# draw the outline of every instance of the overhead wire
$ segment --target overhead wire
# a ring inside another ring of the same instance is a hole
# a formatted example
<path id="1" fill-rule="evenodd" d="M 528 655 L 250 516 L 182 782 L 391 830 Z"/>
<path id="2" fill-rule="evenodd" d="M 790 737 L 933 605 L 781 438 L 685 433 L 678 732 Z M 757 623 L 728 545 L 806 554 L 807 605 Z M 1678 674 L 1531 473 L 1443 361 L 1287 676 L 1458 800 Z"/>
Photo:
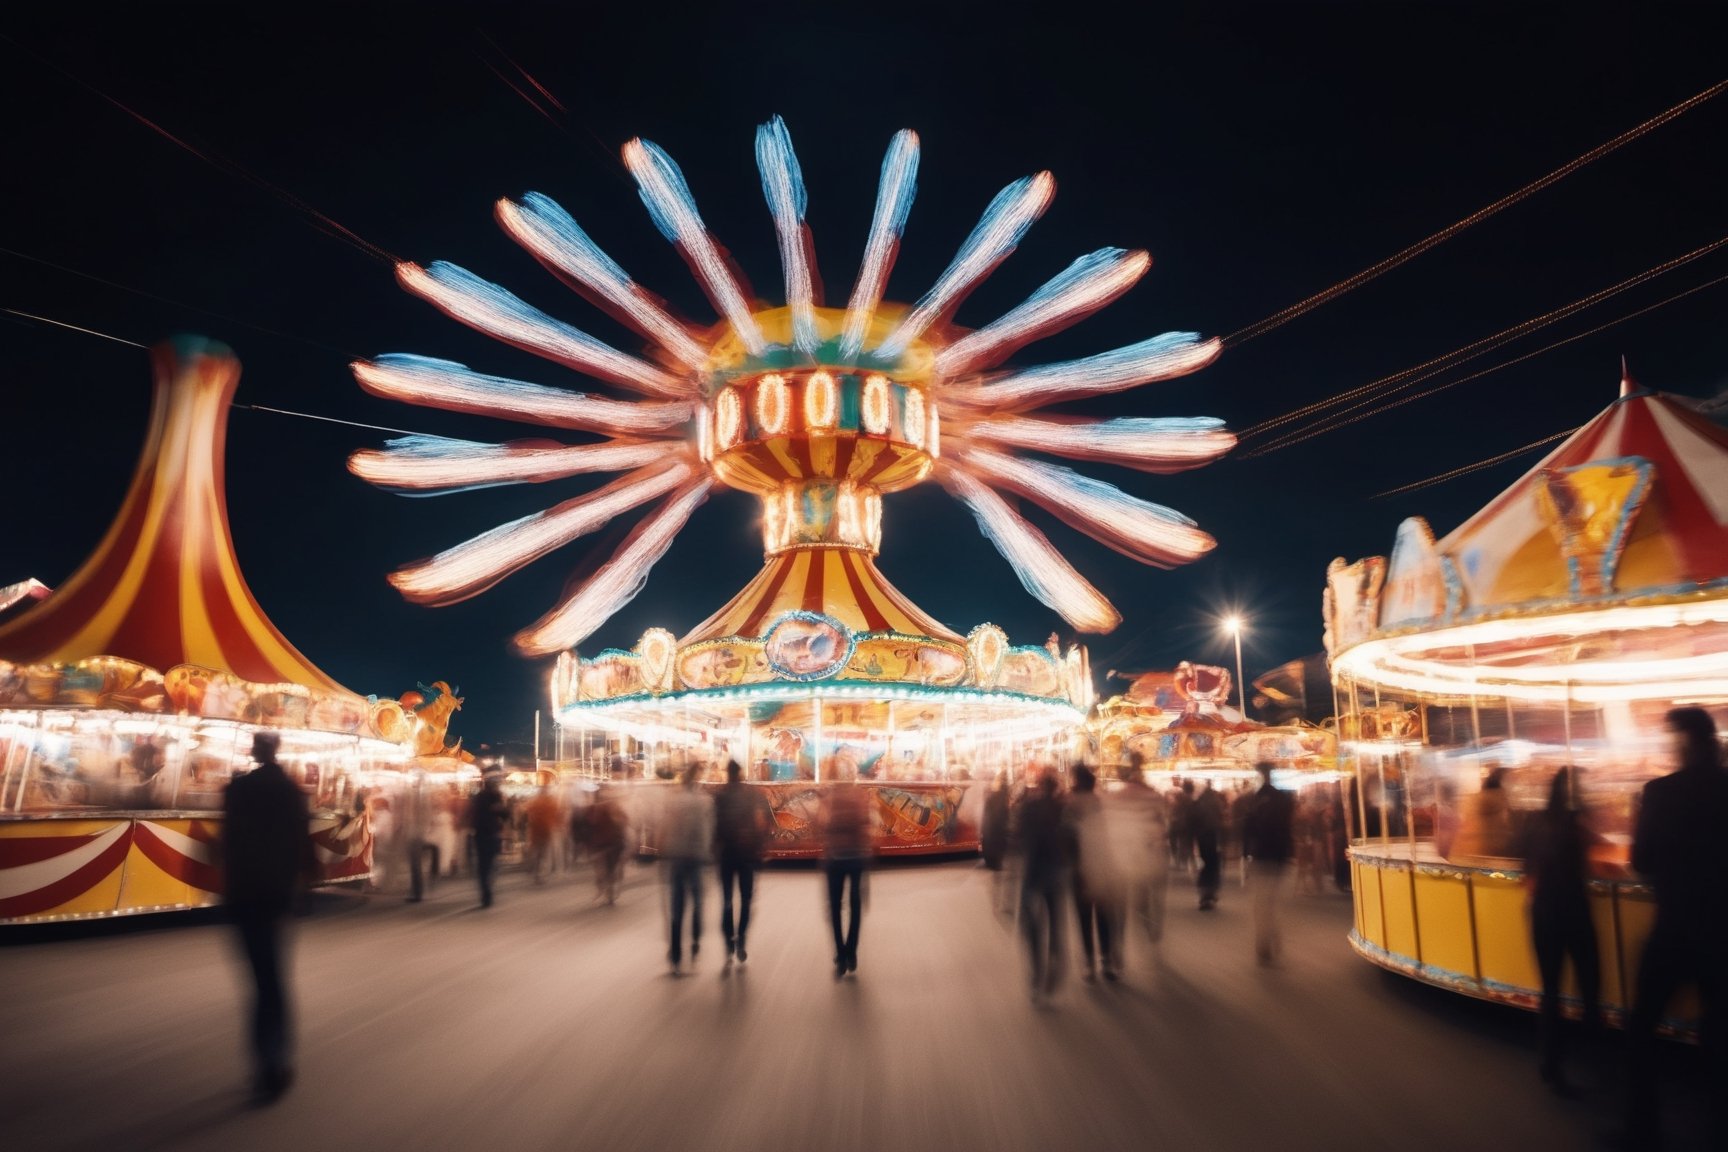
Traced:
<path id="1" fill-rule="evenodd" d="M 1655 278 L 1727 246 L 1728 235 L 1713 242 L 1637 274 L 1611 286 L 1422 363 L 1256 425 L 1239 434 L 1239 441 L 1256 437 L 1306 416 L 1356 400 L 1360 402 L 1325 416 L 1305 428 L 1284 435 L 1241 456 L 1251 459 L 1358 421 L 1361 415 L 1344 419 L 1346 413 L 1355 412 L 1378 399 L 1405 389 Z M 1691 293 L 1684 292 L 1651 307 L 1658 307 Z M 1698 287 L 1708 287 L 1714 280 Z"/>
<path id="2" fill-rule="evenodd" d="M 1630 129 L 1491 204 L 1393 255 L 1297 303 L 1225 337 L 1222 344 L 1228 348 L 1258 337 L 1327 303 L 1428 251 L 1472 226 L 1523 200 L 1663 125 L 1728 89 L 1728 80 L 1724 80 Z"/>
<path id="3" fill-rule="evenodd" d="M 1490 467 L 1528 453 L 1546 445 L 1573 435 L 1580 430 L 1580 426 L 1567 429 L 1489 458 L 1442 473 L 1423 480 L 1374 494 L 1370 499 L 1378 499 L 1420 490 Z"/>

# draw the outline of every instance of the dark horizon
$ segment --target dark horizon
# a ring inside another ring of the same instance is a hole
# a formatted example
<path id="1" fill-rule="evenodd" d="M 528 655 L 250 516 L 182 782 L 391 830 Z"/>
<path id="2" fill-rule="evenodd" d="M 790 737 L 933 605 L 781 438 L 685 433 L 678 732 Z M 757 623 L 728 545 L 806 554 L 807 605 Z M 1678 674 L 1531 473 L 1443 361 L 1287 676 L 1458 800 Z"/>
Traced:
<path id="1" fill-rule="evenodd" d="M 682 166 L 708 223 L 763 298 L 779 303 L 780 267 L 751 152 L 755 125 L 783 114 L 803 164 L 820 269 L 832 300 L 850 285 L 889 135 L 908 126 L 923 137 L 920 189 L 888 297 L 910 301 L 929 285 L 997 188 L 1041 168 L 1057 177 L 1057 201 L 1008 262 L 960 309 L 962 325 L 995 317 L 1081 253 L 1108 245 L 1151 250 L 1154 268 L 1125 300 L 1015 358 L 1032 365 L 1113 348 L 1168 330 L 1236 333 L 1478 210 L 1719 81 L 1726 17 L 1718 10 L 1399 9 L 1323 7 L 1176 11 L 1151 41 L 1134 21 L 1001 17 L 996 24 L 818 16 L 739 25 L 714 12 L 653 28 L 637 16 L 356 9 L 338 25 L 193 7 L 82 18 L 29 14 L 0 43 L 15 122 L 0 305 L 145 344 L 192 331 L 229 343 L 246 367 L 229 426 L 229 505 L 238 556 L 263 610 L 310 660 L 356 692 L 393 696 L 438 678 L 461 685 L 469 701 L 451 728 L 471 745 L 528 739 L 549 663 L 514 657 L 508 638 L 551 607 L 570 574 L 605 557 L 633 521 L 619 522 L 452 609 L 407 605 L 384 581 L 388 571 L 597 484 L 591 479 L 407 501 L 347 474 L 345 456 L 389 433 L 262 412 L 259 407 L 487 441 L 546 432 L 390 403 L 362 394 L 346 362 L 394 350 L 458 360 L 482 372 L 581 387 L 577 376 L 472 333 L 398 290 L 385 263 L 316 227 L 289 195 L 404 260 L 452 259 L 625 351 L 641 342 L 554 282 L 492 224 L 495 199 L 537 189 L 557 199 L 640 282 L 693 320 L 713 316 L 677 255 L 652 228 L 616 153 L 634 135 L 659 142 Z M 1106 674 L 1234 659 L 1215 617 L 1242 609 L 1248 677 L 1320 649 L 1320 596 L 1329 559 L 1386 553 L 1402 518 L 1423 515 L 1441 536 L 1542 458 L 1538 450 L 1418 492 L 1373 497 L 1583 424 L 1617 395 L 1622 354 L 1644 385 L 1705 400 L 1723 390 L 1719 284 L 1541 355 L 1286 450 L 1167 477 L 1091 469 L 1130 492 L 1189 514 L 1220 541 L 1212 556 L 1173 573 L 1148 570 L 1035 512 L 1032 517 L 1126 616 L 1114 635 L 1086 638 L 1101 693 Z M 1710 101 L 1338 300 L 1235 348 L 1201 373 L 1071 408 L 1089 415 L 1218 415 L 1235 431 L 1429 360 L 1719 239 L 1728 231 L 1728 95 Z M 14 493 L 0 512 L 0 585 L 32 576 L 57 586 L 92 552 L 127 489 L 150 396 L 146 356 L 121 344 L 2 314 Z M 961 506 L 930 484 L 888 498 L 880 568 L 904 594 L 958 632 L 992 620 L 1020 644 L 1073 633 L 1025 591 Z M 583 648 L 628 647 L 651 625 L 683 633 L 739 590 L 761 564 L 753 499 L 728 491 L 704 505 L 638 597 Z M 1728 273 L 1721 251 L 1421 385 L 1418 392 L 1534 351 Z M 568 110 L 543 114 L 504 82 L 524 69 Z M 229 168 L 214 167 L 117 108 L 106 95 Z"/>

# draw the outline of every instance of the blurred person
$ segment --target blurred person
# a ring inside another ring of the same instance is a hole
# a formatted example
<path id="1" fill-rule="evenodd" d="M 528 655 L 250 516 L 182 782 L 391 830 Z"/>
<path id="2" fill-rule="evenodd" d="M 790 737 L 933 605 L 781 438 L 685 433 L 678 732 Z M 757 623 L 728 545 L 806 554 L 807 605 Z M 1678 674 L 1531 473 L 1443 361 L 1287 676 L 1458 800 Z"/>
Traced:
<path id="1" fill-rule="evenodd" d="M 402 813 L 400 825 L 400 834 L 407 861 L 410 889 L 406 902 L 422 902 L 426 889 L 426 857 L 431 855 L 431 872 L 434 878 L 438 870 L 438 856 L 436 847 L 430 841 L 434 804 L 423 773 L 415 772 L 401 800 Z"/>
<path id="2" fill-rule="evenodd" d="M 546 871 L 555 871 L 558 866 L 556 843 L 559 829 L 564 819 L 561 806 L 549 783 L 542 785 L 526 806 L 525 816 L 529 863 L 534 884 L 543 884 Z"/>
<path id="3" fill-rule="evenodd" d="M 1504 787 L 1505 768 L 1497 765 L 1487 773 L 1478 792 L 1459 799 L 1457 829 L 1451 840 L 1449 858 L 1506 857 L 1514 852 L 1516 843 L 1510 806 Z M 1395 826 L 1395 833 L 1403 831 Z"/>
<path id="4" fill-rule="evenodd" d="M 1601 1028 L 1599 951 L 1587 895 L 1587 847 L 1591 838 L 1572 801 L 1573 771 L 1570 766 L 1560 768 L 1552 778 L 1546 807 L 1525 824 L 1521 840 L 1532 940 L 1541 979 L 1539 1069 L 1542 1080 L 1559 1095 L 1571 1094 L 1564 1072 L 1566 1041 L 1560 1001 L 1565 960 L 1570 956 L 1583 1006 L 1583 1024 L 1593 1033 Z"/>
<path id="5" fill-rule="evenodd" d="M 608 906 L 615 904 L 621 885 L 624 852 L 627 840 L 627 820 L 616 793 L 616 786 L 608 784 L 602 787 L 585 811 L 584 838 L 594 857 L 596 892 L 596 900 L 604 900 Z"/>
<path id="6" fill-rule="evenodd" d="M 1203 781 L 1189 808 L 1188 822 L 1194 848 L 1201 862 L 1196 881 L 1200 910 L 1212 910 L 1217 906 L 1222 877 L 1221 839 L 1223 835 L 1226 818 L 1224 799 L 1208 781 Z"/>
<path id="7" fill-rule="evenodd" d="M 1143 754 L 1136 751 L 1116 770 L 1122 786 L 1117 792 L 1104 798 L 1104 810 L 1117 864 L 1122 870 L 1124 890 L 1124 920 L 1118 946 L 1123 948 L 1129 923 L 1139 923 L 1154 955 L 1163 938 L 1169 870 L 1168 833 L 1169 816 L 1165 797 L 1145 782 Z"/>
<path id="8" fill-rule="evenodd" d="M 1031 993 L 1034 1003 L 1042 1003 L 1058 989 L 1065 971 L 1065 951 L 1062 925 L 1071 845 L 1065 825 L 1057 775 L 1047 767 L 1039 776 L 1028 797 L 1021 803 L 1018 822 L 1021 862 L 1020 925 L 1031 961 Z"/>
<path id="9" fill-rule="evenodd" d="M 1100 971 L 1109 982 L 1120 979 L 1122 964 L 1122 934 L 1126 900 L 1123 873 L 1115 855 L 1102 802 L 1096 790 L 1096 775 L 1083 764 L 1073 770 L 1073 790 L 1063 810 L 1073 853 L 1072 890 L 1083 953 L 1083 980 L 1092 984 Z"/>
<path id="10" fill-rule="evenodd" d="M 690 909 L 689 962 L 694 966 L 699 952 L 702 923 L 703 865 L 712 854 L 715 819 L 713 798 L 700 790 L 701 765 L 692 764 L 683 770 L 678 787 L 666 798 L 661 816 L 660 845 L 669 892 L 670 928 L 668 958 L 672 974 L 679 975 L 683 970 L 683 922 L 686 903 Z"/>
<path id="11" fill-rule="evenodd" d="M 726 765 L 726 781 L 715 797 L 715 836 L 722 905 L 721 926 L 726 949 L 726 964 L 747 962 L 746 943 L 757 871 L 761 864 L 772 824 L 771 818 L 763 793 L 743 782 L 743 768 L 735 759 Z M 737 916 L 734 920 L 734 886 L 737 893 Z"/>
<path id="12" fill-rule="evenodd" d="M 847 775 L 824 793 L 820 816 L 828 906 L 835 950 L 835 976 L 837 980 L 856 971 L 864 894 L 863 887 L 865 870 L 874 850 L 870 796 L 853 775 Z M 842 931 L 842 901 L 848 883 L 850 887 L 849 919 Z"/>
<path id="13" fill-rule="evenodd" d="M 1192 780 L 1184 779 L 1172 792 L 1170 799 L 1169 838 L 1171 860 L 1177 872 L 1187 872 L 1193 867 L 1194 853 L 1193 808 L 1194 802 L 1194 785 Z"/>
<path id="14" fill-rule="evenodd" d="M 1279 922 L 1279 903 L 1290 861 L 1294 853 L 1295 797 L 1272 783 L 1273 764 L 1263 761 L 1254 765 L 1262 781 L 1244 813 L 1242 830 L 1243 850 L 1249 861 L 1252 911 L 1254 920 L 1256 957 L 1261 964 L 1275 964 L 1281 952 L 1282 940 Z"/>
<path id="15" fill-rule="evenodd" d="M 1696 985 L 1701 1006 L 1703 1043 L 1709 1064 L 1715 1147 L 1728 1146 L 1728 1087 L 1717 1014 L 1724 978 L 1728 976 L 1728 918 L 1722 914 L 1728 893 L 1728 859 L 1721 842 L 1722 830 L 1728 826 L 1728 773 L 1724 773 L 1714 719 L 1700 707 L 1681 707 L 1668 711 L 1665 722 L 1672 737 L 1678 770 L 1644 784 L 1634 832 L 1631 866 L 1654 886 L 1657 906 L 1655 922 L 1641 955 L 1632 1010 L 1627 1025 L 1629 1060 L 1627 1135 L 1641 1147 L 1659 1143 L 1659 1091 L 1654 1068 L 1656 1027 L 1674 994 L 1688 981 Z"/>
<path id="16" fill-rule="evenodd" d="M 251 755 L 258 768 L 234 779 L 225 790 L 221 848 L 224 873 L 224 901 L 253 981 L 251 1032 L 254 1100 L 264 1104 L 280 1097 L 292 1083 L 291 1033 L 283 970 L 284 921 L 314 874 L 308 798 L 276 762 L 279 734 L 267 731 L 254 734 Z"/>
<path id="17" fill-rule="evenodd" d="M 1007 781 L 1004 772 L 996 771 L 984 798 L 981 826 L 981 849 L 984 866 L 991 871 L 1001 871 L 1007 844 L 1009 828 L 1010 802 Z"/>
<path id="18" fill-rule="evenodd" d="M 492 770 L 485 773 L 481 787 L 470 800 L 468 812 L 481 905 L 485 908 L 492 907 L 494 898 L 493 886 L 498 858 L 503 849 L 505 826 L 510 817 L 509 806 L 502 792 L 503 772 Z"/>

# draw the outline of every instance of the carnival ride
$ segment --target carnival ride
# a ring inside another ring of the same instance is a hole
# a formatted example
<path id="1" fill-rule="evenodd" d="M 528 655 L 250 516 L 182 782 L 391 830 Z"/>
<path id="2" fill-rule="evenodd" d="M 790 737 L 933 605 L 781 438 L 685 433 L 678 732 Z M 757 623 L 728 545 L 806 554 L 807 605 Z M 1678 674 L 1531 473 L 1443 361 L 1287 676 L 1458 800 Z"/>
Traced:
<path id="1" fill-rule="evenodd" d="M 722 320 L 704 332 L 673 316 L 604 252 L 559 205 L 539 193 L 497 203 L 499 225 L 553 274 L 654 344 L 648 359 L 617 351 L 453 264 L 398 265 L 398 282 L 458 322 L 635 396 L 623 401 L 479 374 L 449 361 L 394 354 L 354 365 L 361 387 L 385 398 L 602 435 L 603 442 L 484 444 L 413 436 L 351 458 L 355 473 L 386 488 L 419 494 L 628 470 L 621 480 L 498 528 L 392 575 L 409 600 L 444 605 L 479 593 L 513 571 L 644 503 L 662 501 L 611 558 L 515 641 L 526 655 L 559 653 L 551 700 L 561 725 L 649 749 L 643 769 L 687 753 L 747 763 L 772 798 L 783 852 L 815 851 L 810 825 L 818 788 L 841 772 L 873 781 L 883 850 L 919 851 L 968 843 L 957 823 L 963 768 L 994 770 L 1039 754 L 1063 761 L 1093 696 L 1083 648 L 1010 645 L 1001 629 L 984 623 L 963 638 L 914 606 L 876 569 L 884 496 L 933 478 L 966 504 L 1030 592 L 1080 631 L 1110 631 L 1120 615 L 1002 495 L 1021 496 L 1134 560 L 1163 568 L 1197 559 L 1215 542 L 1185 517 L 1025 452 L 1167 473 L 1197 466 L 1225 453 L 1235 441 L 1216 419 L 1079 419 L 1034 415 L 1044 405 L 1115 392 L 1194 371 L 1217 357 L 1220 342 L 1178 332 L 1066 363 L 999 371 L 1016 349 L 1076 322 L 1124 294 L 1149 268 L 1148 254 L 1107 248 L 1081 258 L 1000 319 L 969 332 L 948 322 L 963 298 L 1012 252 L 1054 197 L 1054 178 L 1043 172 L 1002 189 L 937 283 L 909 309 L 882 302 L 915 189 L 920 143 L 910 130 L 892 138 L 859 275 L 845 309 L 821 307 L 802 175 L 782 120 L 759 128 L 755 151 L 785 273 L 786 306 L 760 308 L 704 225 L 680 169 L 657 145 L 632 139 L 622 155 L 655 225 L 685 258 Z M 651 628 L 634 647 L 578 658 L 572 651 L 636 594 L 692 513 L 717 483 L 760 498 L 765 567 L 738 595 L 683 636 Z"/>
<path id="2" fill-rule="evenodd" d="M 1325 598 L 1326 636 L 1340 712 L 1341 751 L 1358 769 L 1352 860 L 1357 921 L 1350 942 L 1363 957 L 1395 971 L 1477 996 L 1534 1007 L 1540 985 L 1525 918 L 1521 868 L 1511 836 L 1521 811 L 1538 807 L 1554 769 L 1569 763 L 1601 845 L 1589 891 L 1603 954 L 1603 1002 L 1618 1014 L 1629 1004 L 1641 945 L 1653 920 L 1653 894 L 1626 869 L 1637 789 L 1668 768 L 1660 736 L 1663 713 L 1674 704 L 1698 704 L 1728 716 L 1728 433 L 1677 398 L 1646 390 L 1626 377 L 1620 398 L 1449 536 L 1437 541 L 1420 518 L 1401 524 L 1391 556 L 1331 564 Z M 1692 1007 L 1682 1005 L 1669 1025 L 1690 1031 Z M 1483 786 L 1490 777 L 1506 798 L 1486 803 Z"/>
<path id="3" fill-rule="evenodd" d="M 396 701 L 372 702 L 341 687 L 300 654 L 265 617 L 242 576 L 229 531 L 224 482 L 226 415 L 239 378 L 239 363 L 221 345 L 186 338 L 154 348 L 155 393 L 146 441 L 124 504 L 102 543 L 76 574 L 0 630 L 0 922 L 81 918 L 199 907 L 219 902 L 222 876 L 214 848 L 219 837 L 223 788 L 232 774 L 246 769 L 252 732 L 268 728 L 281 734 L 279 759 L 313 796 L 312 835 L 320 881 L 363 880 L 372 870 L 372 837 L 365 810 L 354 802 L 369 774 L 402 766 L 420 726 Z"/>

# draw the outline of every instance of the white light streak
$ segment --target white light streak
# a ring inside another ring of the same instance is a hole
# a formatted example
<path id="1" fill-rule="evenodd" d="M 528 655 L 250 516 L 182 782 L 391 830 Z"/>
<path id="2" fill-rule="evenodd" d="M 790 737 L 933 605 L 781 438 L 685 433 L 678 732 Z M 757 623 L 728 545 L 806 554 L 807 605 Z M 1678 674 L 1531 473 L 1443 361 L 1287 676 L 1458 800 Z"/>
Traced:
<path id="1" fill-rule="evenodd" d="M 447 315 L 488 336 L 621 387 L 659 397 L 680 398 L 698 395 L 697 386 L 635 357 L 624 354 L 576 328 L 552 318 L 503 289 L 454 264 L 437 260 L 426 270 L 407 262 L 396 265 L 397 279 L 407 291 L 428 301 Z"/>
<path id="2" fill-rule="evenodd" d="M 538 483 L 585 473 L 622 471 L 643 467 L 665 458 L 668 446 L 664 443 L 612 443 L 572 446 L 547 446 L 543 443 L 489 444 L 431 436 L 417 435 L 389 441 L 383 450 L 365 449 L 352 453 L 347 464 L 352 473 L 378 486 L 408 495 L 436 495 L 518 483 Z"/>
<path id="3" fill-rule="evenodd" d="M 1152 263 L 1148 253 L 1108 247 L 1080 258 L 1036 291 L 1027 300 L 997 320 L 965 336 L 943 349 L 936 358 L 937 375 L 948 379 L 994 365 L 1025 344 L 1072 325 L 1118 298 L 1141 279 Z"/>
<path id="4" fill-rule="evenodd" d="M 946 385 L 942 393 L 945 404 L 992 409 L 999 412 L 1022 411 L 1065 400 L 1126 390 L 1151 382 L 1182 376 L 1209 365 L 1221 353 L 1222 345 L 1218 339 L 1203 339 L 1195 333 L 1171 332 L 1119 349 L 1075 360 L 1013 372 L 985 384 Z"/>
<path id="5" fill-rule="evenodd" d="M 516 646 L 527 655 L 545 655 L 572 648 L 587 638 L 641 591 L 654 564 L 661 559 L 696 508 L 705 500 L 712 482 L 706 475 L 683 488 L 635 528 L 623 547 L 565 602 L 515 638 Z"/>
<path id="6" fill-rule="evenodd" d="M 422 604 L 449 605 L 479 594 L 522 567 L 581 536 L 598 529 L 618 515 L 665 494 L 691 478 L 699 469 L 684 453 L 682 458 L 640 469 L 610 483 L 596 491 L 494 528 L 431 558 L 391 574 L 390 581 L 408 600 Z"/>
<path id="7" fill-rule="evenodd" d="M 992 201 L 946 271 L 874 352 L 885 359 L 899 357 L 950 306 L 956 303 L 1015 249 L 1023 235 L 1047 208 L 1055 193 L 1055 181 L 1049 172 L 1041 172 L 1008 185 Z"/>
<path id="8" fill-rule="evenodd" d="M 1138 499 L 1102 481 L 1087 477 L 1060 466 L 1008 456 L 980 447 L 958 447 L 950 443 L 949 458 L 976 474 L 985 483 L 1005 488 L 1044 507 L 1075 528 L 1129 557 L 1156 567 L 1170 567 L 1197 559 L 1215 547 L 1215 540 L 1186 517 L 1167 508 Z"/>
<path id="9" fill-rule="evenodd" d="M 1149 473 L 1173 473 L 1200 466 L 1220 457 L 1235 446 L 1237 437 L 1223 428 L 1223 421 L 1213 418 L 1124 418 L 1096 421 L 1065 422 L 1017 416 L 987 418 L 965 425 L 955 433 L 970 441 L 982 441 L 1069 458 L 1117 465 Z"/>
<path id="10" fill-rule="evenodd" d="M 877 198 L 862 264 L 848 306 L 839 347 L 840 358 L 850 361 L 860 354 L 867 330 L 881 299 L 916 191 L 916 176 L 919 158 L 919 137 L 912 130 L 902 130 L 893 137 L 882 166 Z"/>
<path id="11" fill-rule="evenodd" d="M 707 361 L 707 351 L 691 336 L 685 325 L 668 313 L 652 295 L 631 279 L 621 266 L 611 259 L 560 205 L 542 194 L 529 192 L 519 204 L 503 198 L 496 203 L 495 217 L 508 235 L 556 274 L 565 276 L 590 289 L 639 332 L 651 339 L 688 369 L 701 370 Z"/>
<path id="12" fill-rule="evenodd" d="M 810 253 L 810 238 L 805 223 L 808 197 L 790 137 L 782 118 L 777 115 L 757 129 L 756 154 L 765 197 L 775 226 L 784 274 L 788 304 L 792 312 L 793 346 L 807 355 L 814 355 L 820 342 L 813 309 L 814 292 Z"/>
<path id="13" fill-rule="evenodd" d="M 966 473 L 947 465 L 937 468 L 936 478 L 948 491 L 968 505 L 983 533 L 1008 561 L 1028 593 L 1057 612 L 1076 629 L 1089 632 L 1111 632 L 1122 620 L 1115 608 L 1067 562 L 1042 533 L 1022 518 L 996 493 Z"/>
<path id="14" fill-rule="evenodd" d="M 748 354 L 759 357 L 766 348 L 765 340 L 737 280 L 701 220 L 689 188 L 675 162 L 658 146 L 638 138 L 627 142 L 623 149 L 623 160 L 638 183 L 640 195 L 659 231 L 680 248 L 717 310 L 723 315 Z"/>
<path id="15" fill-rule="evenodd" d="M 694 417 L 695 404 L 685 401 L 622 401 L 473 372 L 460 363 L 407 354 L 385 354 L 372 361 L 355 361 L 350 368 L 363 389 L 374 395 L 443 410 L 490 416 L 548 427 L 592 431 L 615 435 L 650 435 L 674 430 Z"/>

